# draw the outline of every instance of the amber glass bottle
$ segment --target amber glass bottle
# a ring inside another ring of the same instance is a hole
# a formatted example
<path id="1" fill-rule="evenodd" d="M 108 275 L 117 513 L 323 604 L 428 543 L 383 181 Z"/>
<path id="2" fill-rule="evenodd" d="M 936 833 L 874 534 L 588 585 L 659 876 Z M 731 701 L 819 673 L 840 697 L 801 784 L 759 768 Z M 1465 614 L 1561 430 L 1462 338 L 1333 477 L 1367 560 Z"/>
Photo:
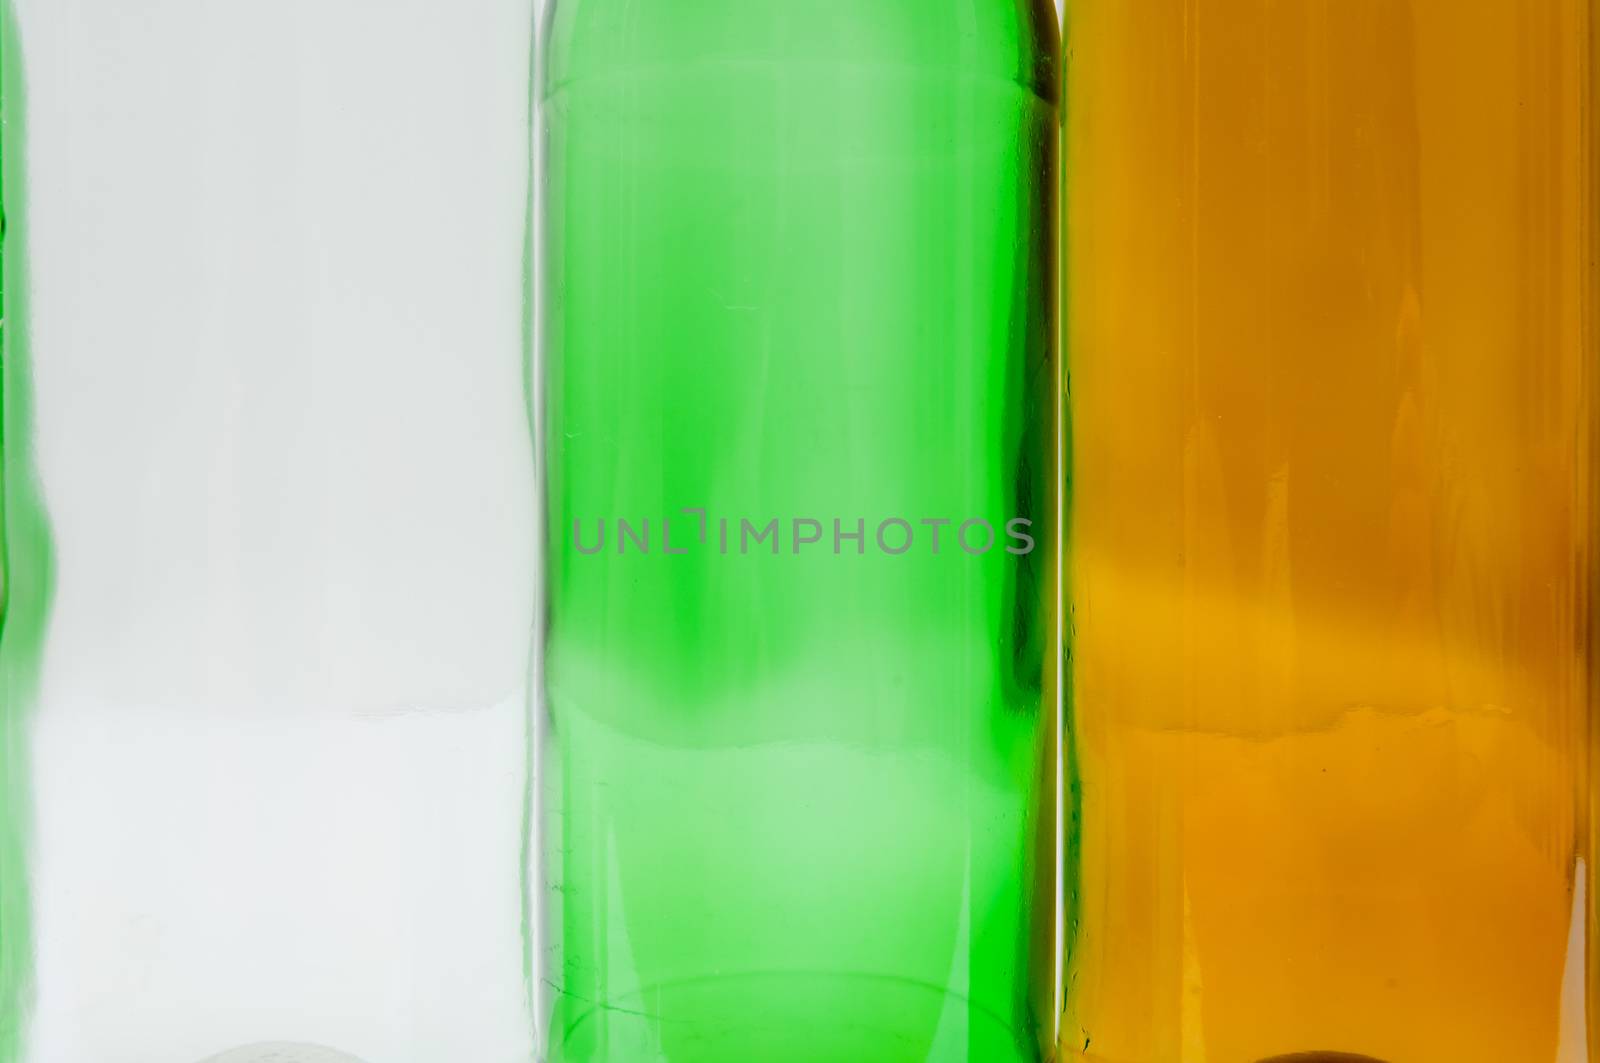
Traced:
<path id="1" fill-rule="evenodd" d="M 1278 1057 L 1424 1063 L 1576 1063 L 1595 1059 L 1590 752 L 1594 745 L 1595 387 L 1594 6 L 1590 0 L 1147 0 L 1068 3 L 1066 311 L 1072 430 L 1069 579 L 1074 629 L 1068 748 L 1080 815 L 1068 833 L 1069 904 L 1063 1058 L 1108 1063 L 1245 1063 Z"/>

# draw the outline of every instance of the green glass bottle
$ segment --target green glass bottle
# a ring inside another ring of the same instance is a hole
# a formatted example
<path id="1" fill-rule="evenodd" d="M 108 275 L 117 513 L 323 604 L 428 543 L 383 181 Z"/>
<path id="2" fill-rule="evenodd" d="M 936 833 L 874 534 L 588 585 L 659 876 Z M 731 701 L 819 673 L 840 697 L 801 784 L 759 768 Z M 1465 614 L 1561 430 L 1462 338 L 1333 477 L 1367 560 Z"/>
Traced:
<path id="1" fill-rule="evenodd" d="M 703 0 L 676 4 L 556 0 L 545 27 L 538 91 L 542 151 L 537 249 L 540 303 L 530 398 L 539 433 L 546 524 L 534 806 L 539 842 L 530 955 L 546 1059 L 611 1063 L 901 1063 L 1042 1060 L 1055 1039 L 1056 991 L 1059 366 L 1055 317 L 1059 26 L 1048 0 Z"/>

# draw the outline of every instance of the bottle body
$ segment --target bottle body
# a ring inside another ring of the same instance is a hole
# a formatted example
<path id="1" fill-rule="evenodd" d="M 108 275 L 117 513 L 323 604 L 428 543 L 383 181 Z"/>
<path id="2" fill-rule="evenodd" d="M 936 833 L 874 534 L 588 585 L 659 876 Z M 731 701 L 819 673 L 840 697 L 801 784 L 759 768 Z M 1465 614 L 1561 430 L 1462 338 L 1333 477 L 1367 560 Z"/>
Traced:
<path id="1" fill-rule="evenodd" d="M 527 671 L 534 600 L 533 450 L 523 393 L 530 5 L 391 5 L 348 0 L 278 6 L 16 1 L 4 29 L 4 618 L 0 633 L 4 777 L 0 808 L 0 1059 L 8 1063 L 527 1060 L 532 1053 L 522 945 Z"/>
<path id="2" fill-rule="evenodd" d="M 539 736 L 543 1047 L 550 1060 L 1018 1060 L 1039 1058 L 1052 1040 L 1055 795 L 1055 289 L 1056 19 L 1048 5 L 968 3 L 711 3 L 663 10 L 602 0 L 557 1 L 544 40 L 540 392 L 547 548 Z"/>
<path id="3" fill-rule="evenodd" d="M 1070 11 L 1067 359 L 1073 399 L 1070 758 L 1084 816 L 1067 847 L 1078 932 L 1068 940 L 1064 1058 L 1116 1062 L 1262 1059 L 1328 1051 L 1408 1063 L 1594 1060 L 1593 886 L 1595 309 L 1592 3 L 1207 4 L 1197 20 L 1179 4 L 1116 5 L 1088 0 Z"/>

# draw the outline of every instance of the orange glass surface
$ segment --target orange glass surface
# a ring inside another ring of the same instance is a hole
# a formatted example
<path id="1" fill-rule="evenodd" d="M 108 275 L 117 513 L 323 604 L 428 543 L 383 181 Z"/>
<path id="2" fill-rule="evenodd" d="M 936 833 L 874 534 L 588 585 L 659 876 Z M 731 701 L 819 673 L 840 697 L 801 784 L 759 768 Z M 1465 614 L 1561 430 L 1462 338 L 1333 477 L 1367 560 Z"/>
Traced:
<path id="1" fill-rule="evenodd" d="M 1069 766 L 1080 811 L 1069 827 L 1063 1059 L 1106 1063 L 1245 1063 L 1302 1053 L 1348 1053 L 1393 1063 L 1594 1063 L 1596 1045 L 1590 755 L 1595 742 L 1595 14 L 1590 0 L 1083 0 L 1068 5 L 1066 324 L 1071 421 Z"/>

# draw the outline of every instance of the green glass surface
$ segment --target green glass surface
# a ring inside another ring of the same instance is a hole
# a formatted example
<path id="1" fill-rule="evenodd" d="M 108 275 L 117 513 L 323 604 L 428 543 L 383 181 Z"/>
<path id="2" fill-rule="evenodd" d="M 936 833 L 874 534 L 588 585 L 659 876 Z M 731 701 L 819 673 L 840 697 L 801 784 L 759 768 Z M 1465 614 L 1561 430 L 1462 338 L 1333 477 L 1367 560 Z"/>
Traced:
<path id="1" fill-rule="evenodd" d="M 685 0 L 556 0 L 545 33 L 538 92 L 541 123 L 538 355 L 530 381 L 542 460 L 546 531 L 535 815 L 540 839 L 534 967 L 547 1059 L 612 1063 L 897 1063 L 1036 1060 L 1047 1057 L 1056 1017 L 1059 366 L 1055 317 L 1059 30 L 1052 5 L 1024 0 Z M 1036 545 L 1030 553 L 1004 529 L 1020 518 Z"/>
<path id="2" fill-rule="evenodd" d="M 19 1060 L 33 986 L 33 931 L 27 860 L 30 844 L 30 773 L 26 747 L 29 720 L 34 711 L 44 637 L 54 577 L 53 547 L 34 463 L 31 364 L 28 320 L 26 140 L 26 106 L 15 12 L 7 2 L 0 13 L 0 1063 Z"/>

